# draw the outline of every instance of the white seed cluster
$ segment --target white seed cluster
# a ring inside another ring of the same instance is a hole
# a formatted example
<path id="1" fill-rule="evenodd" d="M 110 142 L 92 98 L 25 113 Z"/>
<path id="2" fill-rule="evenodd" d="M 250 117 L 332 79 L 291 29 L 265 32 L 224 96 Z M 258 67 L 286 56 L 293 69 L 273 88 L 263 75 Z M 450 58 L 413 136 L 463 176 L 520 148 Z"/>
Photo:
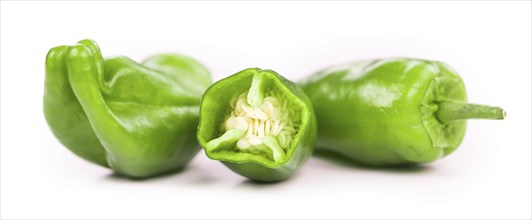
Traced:
<path id="1" fill-rule="evenodd" d="M 265 95 L 263 102 L 260 107 L 254 107 L 248 104 L 247 99 L 247 92 L 241 95 L 231 103 L 232 110 L 230 114 L 222 125 L 222 130 L 238 129 L 246 131 L 246 135 L 237 141 L 236 146 L 241 152 L 251 152 L 262 151 L 267 148 L 263 143 L 262 139 L 265 135 L 269 135 L 275 138 L 279 144 L 286 152 L 299 126 L 299 118 L 294 113 L 295 106 L 292 106 L 283 95 L 269 90 Z"/>

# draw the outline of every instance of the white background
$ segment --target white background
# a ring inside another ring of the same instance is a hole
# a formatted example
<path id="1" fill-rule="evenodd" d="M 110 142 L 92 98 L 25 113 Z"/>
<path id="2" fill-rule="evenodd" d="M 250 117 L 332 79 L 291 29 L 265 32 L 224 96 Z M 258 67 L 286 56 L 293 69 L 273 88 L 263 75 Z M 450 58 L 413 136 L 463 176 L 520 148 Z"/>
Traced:
<path id="1" fill-rule="evenodd" d="M 1 218 L 11 218 L 301 218 L 531 218 L 531 19 L 531 2 L 279 2 L 47 2 L 1 2 Z M 158 52 L 179 52 L 196 58 L 206 65 L 218 79 L 248 67 L 270 68 L 294 80 L 330 65 L 360 59 L 396 56 L 406 56 L 445 61 L 459 71 L 465 81 L 471 102 L 503 106 L 509 115 L 505 121 L 470 121 L 466 136 L 461 148 L 449 157 L 416 169 L 370 169 L 344 163 L 335 163 L 322 157 L 313 158 L 290 180 L 276 184 L 254 184 L 231 172 L 218 162 L 208 160 L 201 151 L 184 172 L 144 181 L 132 181 L 112 175 L 110 171 L 88 163 L 75 156 L 57 142 L 45 123 L 42 111 L 45 54 L 52 46 L 70 44 L 84 38 L 94 38 L 101 46 L 104 56 L 124 54 L 138 60 Z"/>

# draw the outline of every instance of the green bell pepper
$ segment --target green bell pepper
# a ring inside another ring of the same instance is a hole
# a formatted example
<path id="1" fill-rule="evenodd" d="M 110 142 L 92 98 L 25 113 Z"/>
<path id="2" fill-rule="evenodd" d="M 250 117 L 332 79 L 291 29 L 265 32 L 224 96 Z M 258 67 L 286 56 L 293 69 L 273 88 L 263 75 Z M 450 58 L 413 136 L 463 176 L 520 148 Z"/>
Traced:
<path id="1" fill-rule="evenodd" d="M 209 158 L 220 161 L 233 171 L 250 179 L 260 181 L 277 181 L 285 179 L 293 175 L 309 158 L 313 151 L 316 137 L 316 121 L 310 101 L 299 86 L 270 70 L 263 70 L 256 68 L 249 68 L 219 81 L 209 87 L 203 96 L 200 107 L 200 119 L 197 136 L 200 143 Z"/>
<path id="2" fill-rule="evenodd" d="M 43 105 L 45 118 L 53 133 L 61 143 L 78 156 L 104 167 L 109 167 L 117 173 L 134 178 L 143 178 L 180 169 L 193 158 L 200 148 L 195 137 L 199 116 L 199 104 L 202 93 L 212 83 L 208 70 L 193 59 L 181 55 L 161 54 L 149 58 L 140 64 L 126 57 L 120 56 L 104 60 L 97 44 L 91 40 L 83 40 L 72 46 L 61 46 L 50 49 L 46 59 L 45 89 Z"/>
<path id="3" fill-rule="evenodd" d="M 458 74 L 449 66 L 440 62 L 401 58 L 363 61 L 330 68 L 319 72 L 302 81 L 300 84 L 313 103 L 318 123 L 319 134 L 316 148 L 337 152 L 355 161 L 370 165 L 393 165 L 427 163 L 452 153 L 460 145 L 466 130 L 466 119 L 478 118 L 487 119 L 503 119 L 505 112 L 500 108 L 466 103 L 467 99 L 464 83 Z"/>

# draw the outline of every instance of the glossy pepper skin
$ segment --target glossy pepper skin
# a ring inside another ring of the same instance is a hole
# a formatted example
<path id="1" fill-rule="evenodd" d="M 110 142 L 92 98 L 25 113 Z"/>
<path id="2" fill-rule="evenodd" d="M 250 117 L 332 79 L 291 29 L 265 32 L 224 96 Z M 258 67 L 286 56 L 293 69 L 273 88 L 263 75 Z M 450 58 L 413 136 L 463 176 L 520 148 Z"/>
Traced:
<path id="1" fill-rule="evenodd" d="M 317 149 L 334 151 L 364 164 L 379 166 L 427 163 L 452 153 L 460 145 L 466 130 L 466 118 L 502 119 L 505 113 L 500 108 L 466 103 L 467 99 L 464 83 L 458 74 L 449 66 L 441 62 L 402 58 L 362 61 L 330 68 L 317 73 L 303 80 L 300 84 L 313 103 L 317 118 L 319 131 L 317 145 Z"/>
<path id="2" fill-rule="evenodd" d="M 298 85 L 282 77 L 274 71 L 255 68 L 249 68 L 214 83 L 203 95 L 200 108 L 200 119 L 197 137 L 207 156 L 214 160 L 218 160 L 235 172 L 252 180 L 268 182 L 283 180 L 293 175 L 309 158 L 313 151 L 316 138 L 316 121 L 310 101 Z"/>
<path id="3" fill-rule="evenodd" d="M 193 158 L 200 148 L 195 137 L 199 115 L 199 103 L 202 93 L 211 83 L 210 74 L 201 64 L 185 56 L 168 54 L 161 54 L 150 57 L 140 64 L 124 56 L 115 57 L 104 60 L 97 44 L 91 40 L 83 40 L 72 46 L 61 46 L 53 48 L 49 51 L 46 60 L 45 92 L 43 105 L 45 118 L 53 133 L 61 143 L 78 156 L 104 167 L 109 167 L 117 173 L 134 178 L 143 178 L 180 169 Z"/>

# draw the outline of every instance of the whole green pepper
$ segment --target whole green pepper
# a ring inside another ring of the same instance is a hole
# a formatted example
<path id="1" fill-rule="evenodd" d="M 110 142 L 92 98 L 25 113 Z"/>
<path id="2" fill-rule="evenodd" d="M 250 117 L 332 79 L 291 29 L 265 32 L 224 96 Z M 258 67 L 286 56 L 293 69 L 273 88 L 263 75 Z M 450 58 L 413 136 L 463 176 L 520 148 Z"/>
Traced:
<path id="1" fill-rule="evenodd" d="M 304 80 L 300 84 L 313 103 L 318 123 L 319 134 L 316 148 L 334 151 L 362 163 L 372 165 L 391 165 L 427 163 L 452 153 L 460 145 L 466 130 L 466 119 L 478 118 L 487 119 L 503 119 L 505 112 L 500 108 L 466 103 L 467 99 L 464 83 L 458 74 L 449 66 L 441 62 L 402 58 L 362 61 L 327 69 L 317 73 Z"/>
<path id="2" fill-rule="evenodd" d="M 83 40 L 72 46 L 60 46 L 51 49 L 47 55 L 44 100 L 43 106 L 46 120 L 53 133 L 61 143 L 77 155 L 99 165 L 112 168 L 116 173 L 135 178 L 143 178 L 180 169 L 193 158 L 200 148 L 195 137 L 199 116 L 199 103 L 202 93 L 211 83 L 210 74 L 201 64 L 185 56 L 168 54 L 161 54 L 149 58 L 141 64 L 137 63 L 126 57 L 115 57 L 104 60 L 97 44 L 91 40 Z"/>
<path id="3" fill-rule="evenodd" d="M 308 160 L 313 151 L 316 137 L 316 121 L 310 101 L 299 86 L 270 70 L 263 70 L 256 68 L 249 68 L 228 77 L 217 82 L 207 89 L 202 99 L 200 107 L 200 119 L 197 136 L 200 143 L 209 158 L 222 161 L 226 166 L 235 172 L 253 180 L 264 181 L 278 181 L 288 178 Z"/>

